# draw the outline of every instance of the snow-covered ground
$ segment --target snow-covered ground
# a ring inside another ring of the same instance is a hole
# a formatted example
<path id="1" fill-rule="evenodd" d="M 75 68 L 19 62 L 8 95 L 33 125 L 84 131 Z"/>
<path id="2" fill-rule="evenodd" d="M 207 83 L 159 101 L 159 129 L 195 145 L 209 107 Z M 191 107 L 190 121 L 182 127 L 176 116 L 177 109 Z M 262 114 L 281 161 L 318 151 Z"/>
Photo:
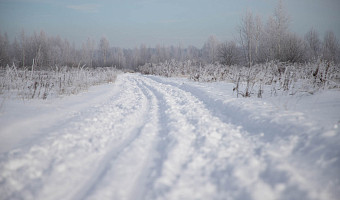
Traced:
<path id="1" fill-rule="evenodd" d="M 340 195 L 340 91 L 326 91 L 311 95 L 282 96 L 258 98 L 237 98 L 232 93 L 233 84 L 225 83 L 202 83 L 192 82 L 185 79 L 165 78 L 135 74 L 123 74 L 118 76 L 116 83 L 92 87 L 88 92 L 60 99 L 22 101 L 18 100 L 6 100 L 1 108 L 0 123 L 0 199 L 173 199 L 229 199 L 233 200 L 268 199 L 278 200 L 283 199 L 323 199 L 327 200 L 338 199 Z"/>

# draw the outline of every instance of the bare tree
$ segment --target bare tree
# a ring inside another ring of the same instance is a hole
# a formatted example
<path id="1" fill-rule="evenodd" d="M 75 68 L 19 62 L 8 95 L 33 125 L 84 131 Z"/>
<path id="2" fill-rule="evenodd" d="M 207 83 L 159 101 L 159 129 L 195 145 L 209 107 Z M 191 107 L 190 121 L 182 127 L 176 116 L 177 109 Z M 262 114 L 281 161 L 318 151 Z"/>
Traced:
<path id="1" fill-rule="evenodd" d="M 305 40 L 307 45 L 307 51 L 309 58 L 313 59 L 317 59 L 319 57 L 321 49 L 321 44 L 318 33 L 313 29 L 312 29 L 307 33 L 305 35 Z"/>
<path id="2" fill-rule="evenodd" d="M 104 66 L 106 66 L 107 62 L 108 53 L 109 47 L 109 42 L 107 38 L 103 36 L 100 40 L 99 47 L 99 49 L 102 61 Z"/>
<path id="3" fill-rule="evenodd" d="M 26 39 L 24 30 L 22 30 L 20 37 L 21 50 L 22 62 L 22 67 L 25 67 L 25 63 L 26 51 L 25 52 L 26 44 Z"/>
<path id="4" fill-rule="evenodd" d="M 323 47 L 323 57 L 324 59 L 329 61 L 338 62 L 339 48 L 339 43 L 336 37 L 332 31 L 328 31 L 325 36 L 324 38 Z"/>
<path id="5" fill-rule="evenodd" d="M 213 63 L 217 61 L 217 59 L 218 47 L 219 43 L 216 37 L 214 36 L 210 36 L 207 41 L 204 45 L 202 50 L 203 50 L 205 56 L 206 54 L 206 58 L 208 62 L 209 63 Z"/>
<path id="6" fill-rule="evenodd" d="M 303 40 L 301 38 L 294 34 L 287 34 L 283 39 L 281 49 L 281 61 L 295 63 L 305 62 L 305 44 Z"/>
<path id="7" fill-rule="evenodd" d="M 264 30 L 261 37 L 259 61 L 264 62 L 270 60 L 278 60 L 280 61 L 284 59 L 284 55 L 282 55 L 282 46 L 288 33 L 289 22 L 289 18 L 283 6 L 282 0 L 279 0 L 278 4 L 272 16 L 269 17 Z"/>
<path id="8" fill-rule="evenodd" d="M 230 66 L 238 63 L 239 61 L 239 50 L 235 42 L 233 41 L 229 42 L 226 42 L 219 45 L 218 52 L 218 56 L 221 63 Z"/>
<path id="9" fill-rule="evenodd" d="M 276 56 L 280 61 L 281 55 L 281 50 L 282 42 L 283 42 L 288 30 L 289 24 L 289 18 L 283 6 L 282 0 L 279 0 L 278 6 L 276 8 L 274 12 L 274 25 L 275 25 L 274 29 L 276 44 Z"/>
<path id="10" fill-rule="evenodd" d="M 90 67 L 93 67 L 94 48 L 95 44 L 94 40 L 89 38 L 88 37 L 86 44 L 83 44 L 82 47 L 82 61 L 87 65 Z"/>
<path id="11" fill-rule="evenodd" d="M 20 44 L 19 43 L 16 37 L 15 38 L 13 44 L 11 46 L 11 50 L 10 54 L 11 60 L 8 62 L 13 63 L 17 66 L 20 66 L 21 52 Z"/>
<path id="12" fill-rule="evenodd" d="M 288 30 L 289 24 L 289 18 L 283 6 L 282 0 L 279 0 L 279 2 L 274 12 L 275 33 L 276 47 L 276 55 L 278 59 L 280 59 L 282 55 L 281 54 L 281 50 L 282 42 L 283 42 Z"/>
<path id="13" fill-rule="evenodd" d="M 140 61 L 139 59 L 140 64 L 138 65 L 144 65 L 146 63 L 150 62 L 151 58 L 151 54 L 149 49 L 147 48 L 145 44 L 141 44 L 140 46 L 139 53 L 139 57 Z"/>
<path id="14" fill-rule="evenodd" d="M 174 56 L 175 60 L 180 61 L 184 60 L 183 59 L 183 51 L 180 44 L 176 47 L 173 47 L 174 52 Z"/>
<path id="15" fill-rule="evenodd" d="M 251 67 L 253 63 L 253 54 L 255 43 L 255 24 L 252 12 L 248 11 L 247 11 L 246 15 L 242 18 L 241 24 L 239 28 L 240 40 L 241 45 L 243 49 L 244 56 L 247 63 L 248 67 Z"/>
<path id="16" fill-rule="evenodd" d="M 0 66 L 3 65 L 3 66 L 7 63 L 8 63 L 10 59 L 9 56 L 9 48 L 10 50 L 9 44 L 10 46 L 9 42 L 8 37 L 6 32 L 3 37 L 0 33 Z"/>
<path id="17" fill-rule="evenodd" d="M 200 55 L 200 50 L 197 48 L 193 46 L 188 46 L 186 50 L 186 60 L 195 60 L 197 61 L 199 59 Z"/>
<path id="18" fill-rule="evenodd" d="M 112 51 L 111 55 L 112 65 L 113 65 L 119 68 L 123 68 L 126 64 L 126 56 L 123 50 L 124 49 L 118 48 L 113 48 Z M 132 58 L 128 59 L 130 60 L 134 59 Z"/>

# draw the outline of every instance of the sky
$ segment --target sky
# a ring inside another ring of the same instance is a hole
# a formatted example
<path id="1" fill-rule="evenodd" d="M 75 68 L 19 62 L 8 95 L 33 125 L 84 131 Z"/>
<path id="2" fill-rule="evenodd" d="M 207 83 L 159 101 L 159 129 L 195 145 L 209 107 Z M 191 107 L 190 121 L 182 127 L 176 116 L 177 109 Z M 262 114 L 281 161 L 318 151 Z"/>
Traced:
<path id="1" fill-rule="evenodd" d="M 260 15 L 264 22 L 272 14 L 277 4 L 277 0 L 0 0 L 0 33 L 4 35 L 5 31 L 10 39 L 18 38 L 23 29 L 27 35 L 43 30 L 50 36 L 58 36 L 65 38 L 79 46 L 89 38 L 93 39 L 98 42 L 101 37 L 106 37 L 112 46 L 127 48 L 133 48 L 143 44 L 152 47 L 158 44 L 163 45 L 172 45 L 185 47 L 191 45 L 201 48 L 210 35 L 214 35 L 220 42 L 237 38 L 237 28 L 247 10 Z M 318 31 L 321 37 L 329 30 L 333 31 L 338 39 L 340 39 L 340 0 L 283 0 L 283 4 L 290 19 L 290 31 L 302 36 L 312 28 Z"/>

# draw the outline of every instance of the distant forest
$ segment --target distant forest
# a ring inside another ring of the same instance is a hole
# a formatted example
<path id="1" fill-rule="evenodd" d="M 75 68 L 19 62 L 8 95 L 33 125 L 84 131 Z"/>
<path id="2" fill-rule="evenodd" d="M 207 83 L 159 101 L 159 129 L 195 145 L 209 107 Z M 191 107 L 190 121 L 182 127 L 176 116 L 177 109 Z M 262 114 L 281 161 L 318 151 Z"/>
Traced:
<path id="1" fill-rule="evenodd" d="M 335 63 L 339 63 L 340 59 L 339 43 L 335 35 L 332 31 L 327 32 L 322 39 L 316 30 L 312 29 L 303 36 L 300 36 L 289 31 L 289 16 L 280 2 L 273 13 L 268 19 L 264 20 L 258 15 L 248 11 L 243 17 L 237 29 L 237 36 L 234 40 L 221 42 L 217 40 L 215 36 L 210 36 L 205 43 L 202 48 L 191 46 L 184 48 L 180 46 L 168 46 L 158 45 L 154 47 L 149 47 L 143 44 L 133 49 L 126 49 L 112 46 L 107 38 L 103 37 L 98 41 L 89 38 L 78 48 L 67 40 L 57 36 L 48 36 L 43 30 L 28 36 L 23 29 L 19 37 L 15 38 L 13 42 L 10 42 L 6 33 L 0 33 L 0 66 L 3 67 L 14 65 L 18 67 L 28 67 L 33 66 L 40 69 L 46 69 L 56 66 L 83 66 L 95 68 L 98 67 L 115 67 L 119 69 L 137 70 L 139 66 L 149 63 L 160 63 L 169 60 L 183 61 L 190 60 L 204 64 L 219 63 L 225 65 L 232 65 L 249 66 L 274 60 L 280 62 L 301 63 L 314 61 L 320 59 Z"/>

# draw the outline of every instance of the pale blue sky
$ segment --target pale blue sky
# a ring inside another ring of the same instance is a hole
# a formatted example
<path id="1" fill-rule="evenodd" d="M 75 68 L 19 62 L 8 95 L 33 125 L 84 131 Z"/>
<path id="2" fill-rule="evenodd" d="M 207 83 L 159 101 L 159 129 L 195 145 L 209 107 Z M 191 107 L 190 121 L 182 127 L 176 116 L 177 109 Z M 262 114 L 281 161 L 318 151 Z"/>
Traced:
<path id="1" fill-rule="evenodd" d="M 11 39 L 19 35 L 23 28 L 27 34 L 44 30 L 48 35 L 59 36 L 75 42 L 77 47 L 89 37 L 98 41 L 101 36 L 106 36 L 109 40 L 111 46 L 116 46 L 132 48 L 144 43 L 148 46 L 153 46 L 157 44 L 186 46 L 191 44 L 200 48 L 210 35 L 214 35 L 221 41 L 237 37 L 236 27 L 240 24 L 240 20 L 247 9 L 259 14 L 265 19 L 272 14 L 274 9 L 277 4 L 277 0 L 110 0 L 20 0 L 0 0 L 0 33 L 6 32 Z M 312 28 L 316 29 L 322 37 L 327 30 L 333 30 L 340 40 L 340 0 L 284 0 L 284 5 L 291 19 L 290 30 L 300 35 L 304 34 Z"/>

